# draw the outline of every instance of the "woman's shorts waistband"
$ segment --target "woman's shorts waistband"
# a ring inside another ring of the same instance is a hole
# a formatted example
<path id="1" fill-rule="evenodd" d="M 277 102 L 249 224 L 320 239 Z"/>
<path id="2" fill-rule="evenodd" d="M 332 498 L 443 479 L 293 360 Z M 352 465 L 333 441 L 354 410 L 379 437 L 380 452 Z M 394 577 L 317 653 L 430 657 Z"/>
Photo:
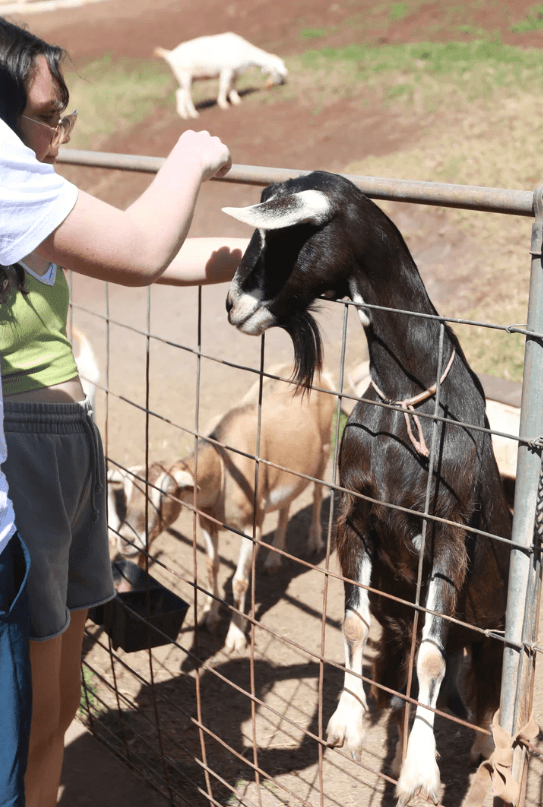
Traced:
<path id="1" fill-rule="evenodd" d="M 25 402 L 4 400 L 4 432 L 49 433 L 67 434 L 87 431 L 88 427 L 85 422 L 92 416 L 92 408 L 88 398 L 81 402 L 57 403 Z"/>

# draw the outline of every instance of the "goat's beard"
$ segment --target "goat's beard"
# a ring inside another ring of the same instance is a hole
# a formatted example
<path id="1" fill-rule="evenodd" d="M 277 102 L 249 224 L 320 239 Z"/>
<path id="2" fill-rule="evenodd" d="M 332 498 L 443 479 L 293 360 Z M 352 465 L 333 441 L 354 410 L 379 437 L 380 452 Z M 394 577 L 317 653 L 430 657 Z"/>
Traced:
<path id="1" fill-rule="evenodd" d="M 294 369 L 292 377 L 293 382 L 307 388 L 311 387 L 315 372 L 322 370 L 323 351 L 319 325 L 310 312 L 306 310 L 290 316 L 281 326 L 291 337 L 294 350 Z"/>

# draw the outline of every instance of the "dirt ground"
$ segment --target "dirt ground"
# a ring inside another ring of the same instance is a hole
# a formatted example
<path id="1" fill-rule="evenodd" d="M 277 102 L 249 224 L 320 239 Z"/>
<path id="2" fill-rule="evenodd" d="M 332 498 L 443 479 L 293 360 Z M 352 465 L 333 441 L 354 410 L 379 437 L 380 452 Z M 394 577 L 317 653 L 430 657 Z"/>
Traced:
<path id="1" fill-rule="evenodd" d="M 259 556 L 255 581 L 255 639 L 254 666 L 248 657 L 227 658 L 221 651 L 227 624 L 226 610 L 217 635 L 194 629 L 195 608 L 190 608 L 176 646 L 169 645 L 153 650 L 153 688 L 147 652 L 120 655 L 115 670 L 119 701 L 99 682 L 94 685 L 109 708 L 94 720 L 94 729 L 149 780 L 168 792 L 168 782 L 176 794 L 174 803 L 207 805 L 200 736 L 194 717 L 206 727 L 206 764 L 212 773 L 212 792 L 217 804 L 320 804 L 327 807 L 394 804 L 393 787 L 387 779 L 396 741 L 370 700 L 369 733 L 361 765 L 341 751 L 323 750 L 303 730 L 321 737 L 342 688 L 341 672 L 332 664 L 320 665 L 319 657 L 343 662 L 341 631 L 343 596 L 341 583 L 297 562 L 298 556 L 324 570 L 327 557 L 309 558 L 303 545 L 310 518 L 310 491 L 305 492 L 292 515 L 288 532 L 289 557 L 274 578 L 265 577 Z M 235 332 L 227 323 L 224 305 L 226 287 L 204 288 L 201 309 L 201 363 L 197 361 L 199 309 L 197 289 L 174 291 L 162 286 L 148 291 L 110 287 L 107 299 L 104 284 L 75 276 L 73 280 L 74 321 L 89 334 L 97 351 L 109 396 L 99 392 L 97 414 L 109 456 L 122 465 L 145 462 L 146 371 L 149 378 L 149 459 L 173 460 L 191 449 L 191 431 L 238 401 L 255 379 L 238 365 L 259 369 L 262 343 Z M 352 42 L 352 31 L 342 21 L 375 5 L 367 0 L 231 0 L 105 0 L 99 3 L 23 17 L 35 33 L 68 49 L 76 67 L 104 54 L 148 58 L 154 46 L 170 47 L 197 35 L 233 30 L 267 50 L 288 56 L 309 46 L 300 39 L 300 28 L 338 25 L 330 45 Z M 264 90 L 255 87 L 239 107 L 222 113 L 212 102 L 203 105 L 198 125 L 180 120 L 173 109 L 161 109 L 140 125 L 99 145 L 105 151 L 165 156 L 184 128 L 206 128 L 229 144 L 235 163 L 341 172 L 348 163 L 367 154 L 388 154 L 417 138 L 421 125 L 369 101 L 364 111 L 342 98 L 315 117 L 303 106 L 290 102 L 256 106 L 251 100 Z M 395 205 L 393 217 L 404 233 L 436 306 L 444 313 L 456 283 L 458 257 L 475 248 L 448 230 L 443 238 L 444 211 Z M 152 551 L 166 568 L 155 564 L 151 573 L 191 604 L 194 597 L 193 576 L 205 586 L 205 559 L 200 543 L 194 553 L 192 517 L 186 512 L 155 544 Z M 442 802 L 450 807 L 460 806 L 473 772 L 467 761 L 472 735 L 464 728 L 438 717 L 436 731 L 443 785 Z M 259 189 L 210 182 L 202 191 L 192 229 L 192 235 L 247 235 L 245 227 L 220 213 L 220 207 L 258 202 Z M 118 206 L 126 206 L 150 182 L 148 177 L 113 171 L 60 167 L 79 186 Z M 445 9 L 468 4 L 459 0 L 421 5 L 420 11 L 388 29 L 365 30 L 368 42 L 396 42 L 445 37 L 438 24 Z M 505 10 L 514 8 L 517 19 L 533 2 L 516 0 L 480 12 L 486 28 L 500 30 L 503 42 L 540 46 L 543 34 L 510 35 Z M 326 340 L 325 364 L 338 379 L 343 311 L 340 305 L 325 304 L 321 318 Z M 110 682 L 112 673 L 102 629 L 90 626 L 85 659 Z M 238 547 L 237 536 L 222 532 L 220 585 L 229 604 Z M 292 359 L 288 336 L 271 331 L 265 337 L 265 367 Z M 348 329 L 347 374 L 366 356 L 362 329 L 351 319 Z M 540 805 L 543 792 L 543 766 L 536 756 L 531 760 L 528 805 Z M 543 688 L 540 668 L 536 689 L 535 714 L 543 726 Z M 247 760 L 277 782 L 263 780 L 259 788 Z M 373 628 L 366 660 L 366 675 L 379 632 Z M 158 738 L 153 726 L 157 709 L 164 735 Z M 328 526 L 330 496 L 326 497 L 322 525 Z M 159 752 L 160 742 L 169 763 L 164 768 Z M 193 657 L 205 663 L 197 675 Z M 254 714 L 246 693 L 255 694 Z M 471 13 L 477 23 L 477 3 L 471 3 Z M 328 568 L 339 572 L 334 554 Z M 267 539 L 275 524 L 269 519 Z M 195 697 L 200 690 L 201 714 Z"/>

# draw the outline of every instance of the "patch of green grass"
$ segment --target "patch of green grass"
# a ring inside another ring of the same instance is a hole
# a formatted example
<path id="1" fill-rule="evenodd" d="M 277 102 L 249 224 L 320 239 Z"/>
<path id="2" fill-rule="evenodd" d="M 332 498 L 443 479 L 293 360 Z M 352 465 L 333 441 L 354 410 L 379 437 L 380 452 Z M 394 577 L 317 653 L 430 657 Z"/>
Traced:
<path id="1" fill-rule="evenodd" d="M 333 461 L 334 455 L 336 442 L 337 428 L 337 411 L 335 411 L 333 416 L 331 430 L 331 448 L 330 457 Z M 341 443 L 343 432 L 348 419 L 348 416 L 342 411 L 340 411 L 339 432 L 339 443 Z"/>
<path id="2" fill-rule="evenodd" d="M 94 716 L 98 715 L 103 708 L 97 699 L 97 689 L 95 677 L 89 668 L 84 665 L 82 667 L 82 677 L 80 703 L 78 711 L 78 716 L 83 719 L 90 713 Z"/>
<path id="3" fill-rule="evenodd" d="M 524 359 L 524 339 L 522 335 L 464 325 L 455 325 L 454 329 L 460 340 L 463 348 L 474 371 L 492 376 L 501 377 L 514 381 L 521 382 L 523 377 Z M 488 321 L 488 310 L 478 309 L 471 312 L 469 317 L 481 321 Z M 526 313 L 520 312 L 522 317 Z"/>
<path id="4" fill-rule="evenodd" d="M 229 807 L 237 807 L 237 805 L 242 805 L 243 803 L 240 798 L 236 793 L 237 792 L 232 792 L 226 801 L 226 805 Z M 242 778 L 237 778 L 234 784 L 235 791 L 239 789 L 246 784 L 246 780 Z M 267 783 L 263 782 L 264 786 Z"/>
<path id="5" fill-rule="evenodd" d="M 413 85 L 409 83 L 400 83 L 387 88 L 385 96 L 388 99 L 392 100 L 397 99 L 401 97 L 412 97 L 413 93 Z"/>
<path id="6" fill-rule="evenodd" d="M 537 4 L 528 9 L 526 17 L 521 21 L 510 28 L 515 33 L 521 33 L 535 31 L 543 29 L 543 4 Z"/>
<path id="7" fill-rule="evenodd" d="M 466 24 L 461 24 L 454 27 L 461 33 L 467 34 L 476 38 L 483 39 L 488 36 L 488 32 L 484 29 L 477 26 Z"/>
<path id="8" fill-rule="evenodd" d="M 306 51 L 302 57 L 302 65 L 307 68 L 316 69 L 327 63 L 349 63 L 356 70 L 361 81 L 383 73 L 408 70 L 412 71 L 423 69 L 437 78 L 451 77 L 491 71 L 493 84 L 499 86 L 512 86 L 520 81 L 527 70 L 537 76 L 543 66 L 543 56 L 540 50 L 535 48 L 525 49 L 504 44 L 497 40 L 476 39 L 470 42 L 427 42 L 374 46 L 362 44 L 352 44 L 342 48 L 325 47 Z"/>
<path id="9" fill-rule="evenodd" d="M 300 35 L 302 39 L 309 39 L 322 38 L 326 37 L 328 32 L 326 28 L 309 28 L 307 29 L 301 29 Z"/>
<path id="10" fill-rule="evenodd" d="M 390 18 L 394 21 L 398 21 L 403 19 L 410 14 L 411 10 L 411 4 L 407 2 L 392 2 L 390 10 Z"/>
<path id="11" fill-rule="evenodd" d="M 71 139 L 71 146 L 78 148 L 99 148 L 100 144 L 114 133 L 118 133 L 146 119 L 156 107 L 169 101 L 173 102 L 173 95 L 176 83 L 167 65 L 159 60 L 138 60 L 125 58 L 114 61 L 107 55 L 75 72 L 66 71 L 65 77 L 70 91 L 71 105 L 79 110 L 78 122 Z"/>

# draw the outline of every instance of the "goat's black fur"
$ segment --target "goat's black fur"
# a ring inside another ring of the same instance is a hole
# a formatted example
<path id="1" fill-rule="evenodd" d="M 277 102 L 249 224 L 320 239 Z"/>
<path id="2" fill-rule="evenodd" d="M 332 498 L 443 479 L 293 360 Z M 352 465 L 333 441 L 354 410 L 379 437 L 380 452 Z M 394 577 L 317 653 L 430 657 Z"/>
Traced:
<path id="1" fill-rule="evenodd" d="M 329 219 L 321 227 L 307 224 L 265 231 L 265 249 L 260 231 L 256 231 L 240 267 L 238 291 L 260 288 L 263 308 L 291 335 L 295 348 L 297 381 L 309 385 L 322 357 L 319 329 L 310 312 L 316 298 L 323 294 L 338 299 L 359 294 L 364 303 L 432 315 L 436 314 L 404 239 L 390 219 L 349 181 L 334 174 L 317 172 L 264 189 L 262 202 L 310 189 L 324 192 L 332 205 Z M 423 567 L 422 604 L 428 592 L 430 578 L 439 591 L 440 612 L 486 629 L 502 629 L 504 624 L 509 554 L 508 545 L 464 530 L 468 526 L 506 538 L 510 537 L 510 518 L 489 434 L 454 424 L 459 422 L 488 427 L 482 385 L 468 365 L 454 332 L 445 324 L 441 372 L 455 349 L 456 356 L 440 390 L 439 413 L 448 423 L 437 422 L 430 513 L 453 522 L 453 526 L 428 520 Z M 389 503 L 423 513 L 430 465 L 410 441 L 403 412 L 360 401 L 347 421 L 340 450 L 340 485 L 354 493 L 343 493 L 334 537 L 344 576 L 358 581 L 363 556 L 371 561 L 371 587 L 414 602 L 419 558 L 416 541 L 422 530 L 422 518 L 386 507 Z M 371 379 L 389 400 L 403 400 L 427 390 L 437 381 L 439 361 L 438 349 L 441 324 L 438 320 L 366 308 Z M 466 681 L 470 684 L 465 700 L 479 725 L 498 704 L 502 646 L 462 626 L 435 620 L 435 642 L 447 656 L 468 647 L 472 662 Z M 414 609 L 370 593 L 370 609 L 381 625 L 384 633 L 374 665 L 374 680 L 400 692 L 405 685 Z M 356 610 L 361 588 L 349 583 L 345 585 L 346 611 Z M 419 418 L 428 448 L 432 441 L 433 420 Z M 435 397 L 417 406 L 418 413 L 434 414 Z M 382 400 L 371 386 L 363 396 L 378 405 Z M 375 688 L 380 705 L 388 704 L 390 696 Z M 376 501 L 359 498 L 359 493 Z"/>

